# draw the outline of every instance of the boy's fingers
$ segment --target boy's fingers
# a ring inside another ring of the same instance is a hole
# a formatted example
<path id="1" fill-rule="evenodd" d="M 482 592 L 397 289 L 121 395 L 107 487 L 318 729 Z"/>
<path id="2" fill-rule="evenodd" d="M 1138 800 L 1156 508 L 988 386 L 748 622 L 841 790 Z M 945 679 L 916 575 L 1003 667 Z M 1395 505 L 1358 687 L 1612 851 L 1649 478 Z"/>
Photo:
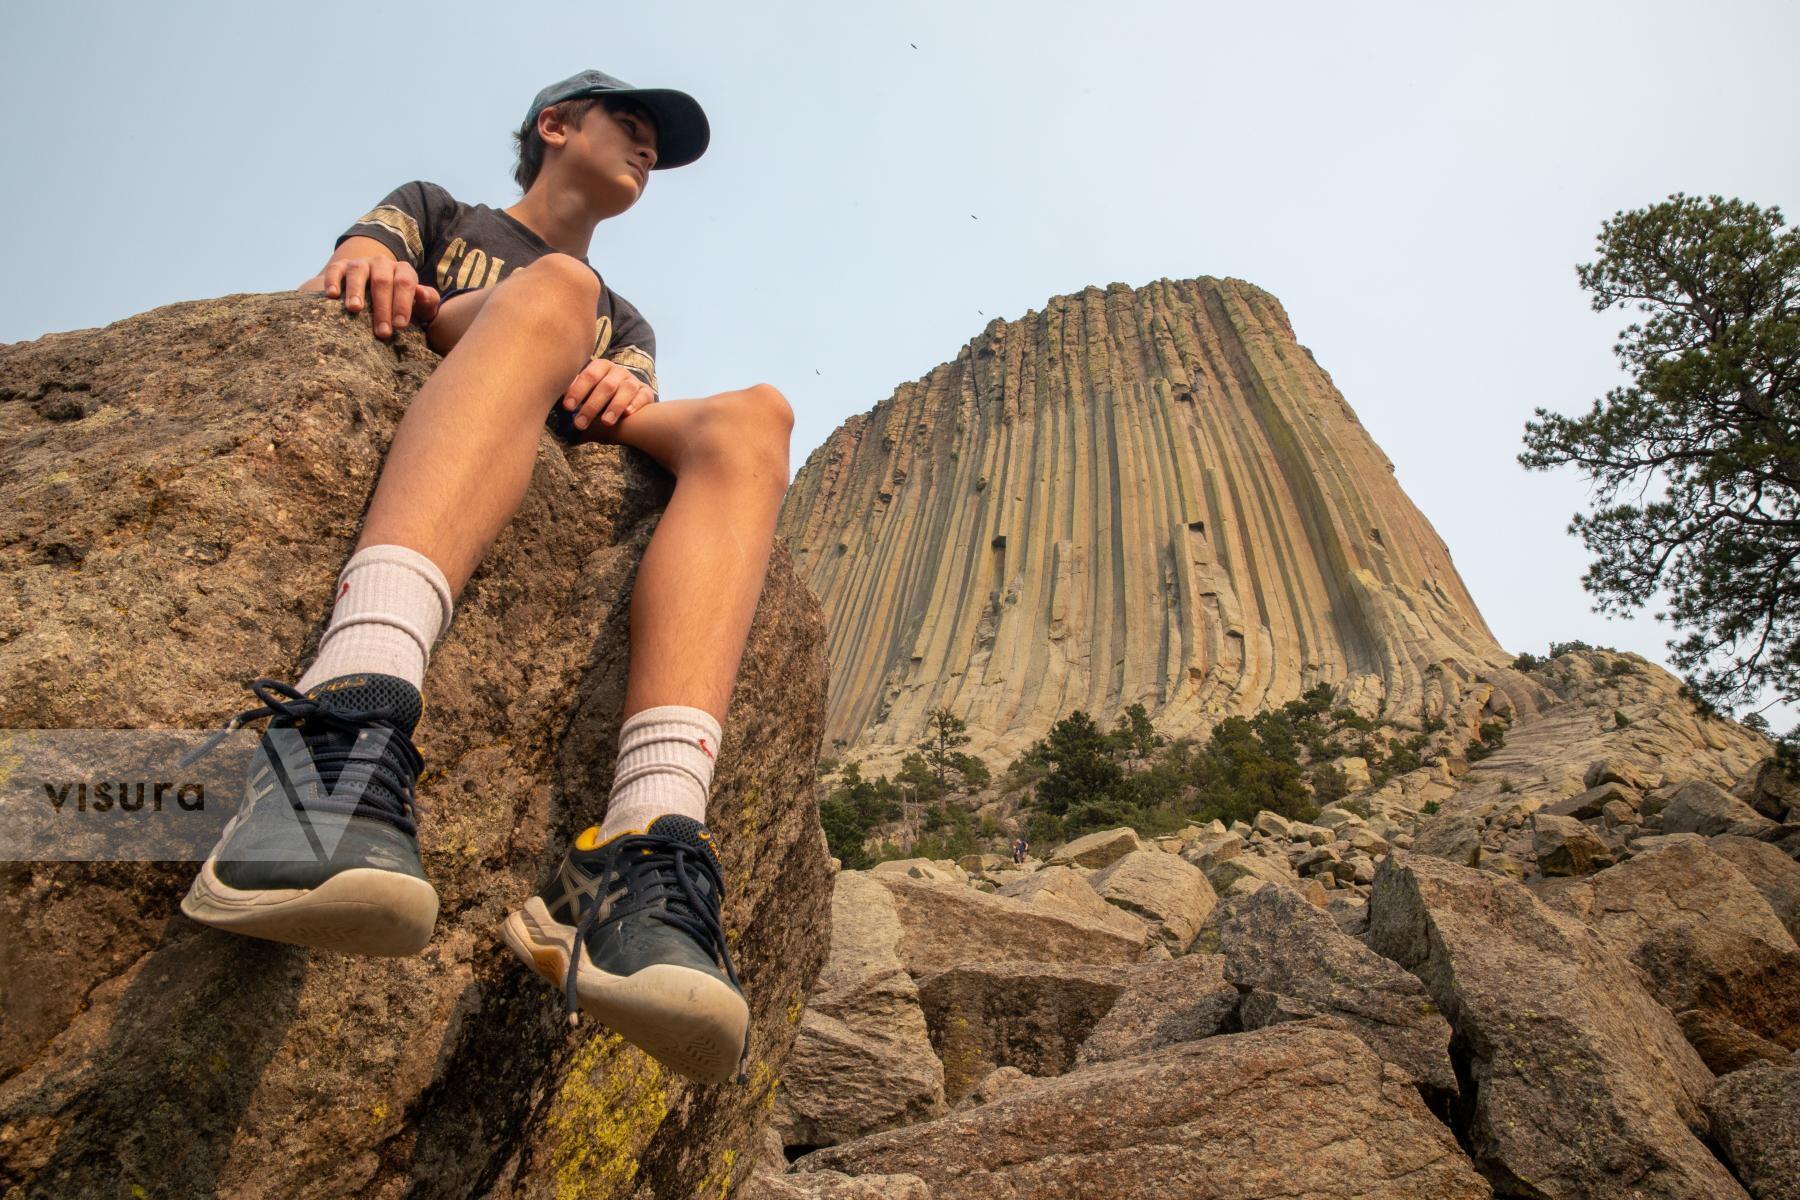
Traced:
<path id="1" fill-rule="evenodd" d="M 610 374 L 602 370 L 585 402 L 573 420 L 577 428 L 585 428 L 608 409 L 616 397 L 617 383 Z"/>
<path id="2" fill-rule="evenodd" d="M 604 372 L 595 366 L 600 360 L 594 360 L 589 363 L 575 378 L 565 392 L 563 400 L 564 407 L 571 410 L 577 409 L 593 390 Z"/>
<path id="3" fill-rule="evenodd" d="M 361 311 L 369 278 L 369 267 L 366 262 L 359 260 L 351 260 L 346 267 L 343 283 L 344 304 L 347 311 L 354 314 Z"/>
<path id="4" fill-rule="evenodd" d="M 564 408 L 572 410 L 576 408 L 593 386 L 593 380 L 585 370 L 577 374 L 565 390 L 560 402 Z"/>
<path id="5" fill-rule="evenodd" d="M 341 260 L 328 263 L 321 273 L 325 286 L 325 292 L 328 297 L 335 298 L 340 294 L 344 275 L 344 265 Z"/>
<path id="6" fill-rule="evenodd" d="M 391 292 L 392 316 L 395 330 L 403 329 L 408 326 L 412 314 L 416 287 L 414 282 L 396 277 Z"/>
<path id="7" fill-rule="evenodd" d="M 638 378 L 620 366 L 617 370 L 621 377 L 619 394 L 615 403 L 605 417 L 606 423 L 615 424 L 640 408 L 652 398 L 650 391 Z"/>
<path id="8" fill-rule="evenodd" d="M 391 264 L 380 262 L 372 268 L 370 276 L 370 291 L 374 332 L 379 337 L 387 337 L 391 331 L 392 307 L 394 284 L 394 271 Z"/>
<path id="9" fill-rule="evenodd" d="M 440 303 L 440 296 L 436 289 L 422 284 L 416 284 L 413 305 L 413 312 L 422 323 L 429 323 L 437 314 Z"/>

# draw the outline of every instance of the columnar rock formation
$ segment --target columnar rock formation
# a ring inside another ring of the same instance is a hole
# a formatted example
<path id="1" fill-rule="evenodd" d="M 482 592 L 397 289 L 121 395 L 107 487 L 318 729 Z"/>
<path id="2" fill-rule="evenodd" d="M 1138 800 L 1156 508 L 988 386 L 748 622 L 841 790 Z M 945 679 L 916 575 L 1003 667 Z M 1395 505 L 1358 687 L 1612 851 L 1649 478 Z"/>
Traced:
<path id="1" fill-rule="evenodd" d="M 1257 711 L 1326 681 L 1362 712 L 1410 721 L 1458 708 L 1474 675 L 1500 679 L 1509 660 L 1487 629 L 1439 537 L 1394 481 L 1391 465 L 1293 331 L 1277 299 L 1241 280 L 1203 278 L 1063 296 L 1016 322 L 995 321 L 948 363 L 838 429 L 800 470 L 783 511 L 782 532 L 827 612 L 832 675 L 827 735 L 880 762 L 915 742 L 931 709 L 945 705 L 969 722 L 974 750 L 996 760 L 1015 754 L 1072 709 L 1110 717 L 1141 701 L 1168 735 L 1204 731 L 1224 715 Z M 1533 689 L 1512 677 L 1513 702 L 1531 710 Z"/>

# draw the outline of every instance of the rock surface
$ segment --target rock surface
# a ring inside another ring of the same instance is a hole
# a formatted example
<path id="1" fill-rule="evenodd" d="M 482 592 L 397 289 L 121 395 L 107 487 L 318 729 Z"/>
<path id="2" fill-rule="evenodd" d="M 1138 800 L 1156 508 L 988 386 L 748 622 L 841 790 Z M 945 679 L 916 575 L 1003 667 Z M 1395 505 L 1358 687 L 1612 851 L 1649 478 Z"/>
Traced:
<path id="1" fill-rule="evenodd" d="M 1055 911 L 1063 911 L 1080 918 L 1109 927 L 1128 937 L 1142 937 L 1145 932 L 1144 923 L 1102 899 L 1084 874 L 1069 867 L 1059 865 L 1045 867 L 1000 887 L 997 894 Z"/>
<path id="2" fill-rule="evenodd" d="M 1078 1048 L 1113 1005 L 1126 983 L 1126 973 L 1118 968 L 1049 963 L 1013 962 L 957 965 L 922 979 L 918 987 L 933 1047 L 942 1063 L 945 1097 L 954 1105 L 997 1069 L 1012 1066 L 1032 1076 L 1058 1076 L 1073 1066 Z"/>
<path id="3" fill-rule="evenodd" d="M 1545 901 L 1586 921 L 1610 949 L 1640 966 L 1653 994 L 1674 1013 L 1697 1009 L 1789 1048 L 1800 1047 L 1800 950 L 1759 893 L 1735 867 L 1698 840 L 1667 845 L 1579 881 L 1544 890 Z"/>
<path id="4" fill-rule="evenodd" d="M 1168 962 L 1141 964 L 1131 969 L 1122 992 L 1079 1049 L 1076 1060 L 1083 1064 L 1111 1061 L 1237 1029 L 1236 1016 L 1240 1000 L 1239 991 L 1226 978 L 1221 954 L 1190 954 Z"/>
<path id="5" fill-rule="evenodd" d="M 1144 919 L 1150 925 L 1151 934 L 1176 953 L 1187 949 L 1218 899 L 1201 870 L 1175 855 L 1159 850 L 1147 850 L 1130 853 L 1098 872 L 1088 881 L 1104 901 Z"/>
<path id="6" fill-rule="evenodd" d="M 196 867 L 183 863 L 8 863 L 0 875 L 0 1126 L 0 1180 L 28 1195 L 189 1196 L 548 1195 L 564 1183 L 591 1197 L 685 1196 L 729 1187 L 749 1169 L 800 1007 L 826 950 L 830 869 L 810 795 L 824 717 L 823 623 L 810 592 L 776 550 L 725 726 L 710 814 L 727 867 L 726 927 L 752 1003 L 752 1086 L 703 1088 L 678 1080 L 588 1022 L 570 1032 L 558 997 L 500 946 L 495 925 L 553 871 L 571 837 L 601 816 L 623 697 L 631 578 L 672 483 L 638 454 L 596 445 L 565 450 L 545 436 L 525 505 L 466 590 L 431 667 L 421 730 L 424 865 L 443 902 L 433 943 L 415 959 L 362 959 L 232 936 L 188 922 L 176 909 Z M 175 305 L 108 326 L 0 348 L 0 575 L 0 728 L 215 727 L 252 701 L 243 681 L 265 674 L 292 680 L 309 656 L 399 414 L 437 360 L 413 331 L 386 345 L 324 298 L 281 293 Z"/>
<path id="7" fill-rule="evenodd" d="M 1383 1064 L 1358 1038 L 1346 1033 L 1301 1023 L 1176 1045 L 1156 1052 L 1082 1069 L 963 1113 L 810 1154 L 795 1164 L 799 1170 L 832 1169 L 852 1174 L 907 1173 L 923 1178 L 939 1200 L 1158 1200 L 1174 1195 L 1204 1200 L 1269 1200 L 1327 1196 L 1347 1200 L 1459 1200 L 1492 1195 L 1445 1127 L 1432 1117 L 1405 1074 Z"/>
<path id="8" fill-rule="evenodd" d="M 1452 1032 L 1419 979 L 1340 931 L 1332 918 L 1289 890 L 1269 887 L 1223 906 L 1207 932 L 1215 932 L 1226 979 L 1247 996 L 1243 1025 L 1252 1029 L 1270 1018 L 1250 1015 L 1258 1010 L 1247 1002 L 1259 997 L 1297 1002 L 1299 1008 L 1287 1008 L 1280 1019 L 1301 1015 L 1330 1015 L 1340 1018 L 1385 1061 L 1404 1069 L 1427 1094 L 1445 1102 L 1458 1091 L 1448 1050 Z"/>
<path id="9" fill-rule="evenodd" d="M 1662 831 L 1667 834 L 1689 832 L 1707 836 L 1722 834 L 1753 834 L 1773 823 L 1744 802 L 1705 780 L 1694 780 L 1684 785 L 1676 792 L 1662 812 Z"/>
<path id="10" fill-rule="evenodd" d="M 1070 912 L 976 891 L 962 884 L 921 881 L 903 877 L 874 876 L 894 897 L 903 932 L 897 948 L 901 961 L 915 978 L 964 963 L 1012 960 L 1026 948 L 1040 960 L 1076 964 L 1130 963 L 1137 960 L 1147 940 L 1141 922 L 1134 935 Z"/>
<path id="11" fill-rule="evenodd" d="M 776 1113 L 785 1145 L 824 1146 L 947 1112 L 943 1067 L 932 1047 L 916 985 L 895 951 L 902 931 L 891 893 L 872 877 L 858 872 L 841 872 L 834 887 L 830 955 L 802 1017 L 794 1048 L 782 1071 Z"/>
<path id="12" fill-rule="evenodd" d="M 1539 903 L 1522 885 L 1425 855 L 1411 853 L 1383 861 L 1371 898 L 1369 946 L 1420 976 L 1451 1025 L 1472 1086 L 1467 1145 L 1500 1194 L 1576 1199 L 1742 1197 L 1742 1190 L 1696 1135 L 1706 1124 L 1698 1105 L 1713 1079 L 1666 1009 L 1649 996 L 1628 964 L 1612 955 L 1584 925 Z"/>
<path id="13" fill-rule="evenodd" d="M 1728 834 L 1712 837 L 1708 843 L 1713 852 L 1730 861 L 1763 896 L 1775 915 L 1800 943 L 1800 863 L 1789 857 L 1775 846 L 1754 839 Z"/>
<path id="14" fill-rule="evenodd" d="M 933 1194 L 923 1180 L 911 1175 L 888 1175 L 853 1177 L 837 1172 L 821 1171 L 779 1176 L 758 1175 L 738 1193 L 737 1200 L 934 1200 Z"/>
<path id="15" fill-rule="evenodd" d="M 1784 1063 L 1761 1063 L 1721 1079 L 1706 1097 L 1704 1106 L 1712 1122 L 1713 1134 L 1724 1155 L 1755 1200 L 1800 1200 L 1800 1052 Z"/>

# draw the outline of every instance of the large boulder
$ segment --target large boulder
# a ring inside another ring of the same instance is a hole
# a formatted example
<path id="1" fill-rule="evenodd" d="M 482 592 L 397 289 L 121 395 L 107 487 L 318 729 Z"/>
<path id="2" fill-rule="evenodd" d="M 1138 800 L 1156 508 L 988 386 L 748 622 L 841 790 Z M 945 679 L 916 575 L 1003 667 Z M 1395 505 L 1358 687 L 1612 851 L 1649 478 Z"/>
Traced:
<path id="1" fill-rule="evenodd" d="M 1107 866 L 1128 854 L 1148 848 L 1136 832 L 1128 827 L 1086 834 L 1054 850 L 1045 860 L 1047 865 L 1075 865 L 1090 868 L 1099 868 Z"/>
<path id="2" fill-rule="evenodd" d="M 1611 861 L 1610 849 L 1582 822 L 1572 817 L 1540 812 L 1533 816 L 1533 852 L 1540 874 L 1549 877 L 1585 876 Z"/>
<path id="3" fill-rule="evenodd" d="M 1800 1047 L 1800 949 L 1761 895 L 1736 868 L 1702 842 L 1679 842 L 1635 857 L 1583 880 L 1544 889 L 1545 901 L 1584 920 L 1610 949 L 1641 967 L 1654 995 L 1674 1013 L 1698 1009 L 1787 1047 Z"/>
<path id="4" fill-rule="evenodd" d="M 1732 794 L 1743 801 L 1763 817 L 1778 821 L 1788 819 L 1787 813 L 1800 812 L 1800 785 L 1788 778 L 1786 771 L 1775 756 L 1769 756 L 1743 775 L 1731 789 Z"/>
<path id="5" fill-rule="evenodd" d="M 1201 870 L 1175 855 L 1158 850 L 1132 852 L 1093 874 L 1090 884 L 1104 901 L 1142 918 L 1150 924 L 1151 933 L 1175 953 L 1185 951 L 1218 899 Z"/>
<path id="6" fill-rule="evenodd" d="M 1077 1061 L 1083 1064 L 1116 1060 L 1171 1045 L 1238 1030 L 1239 990 L 1225 978 L 1223 955 L 1193 953 L 1164 962 L 1140 964 L 1132 968 L 1123 991 L 1078 1050 Z"/>
<path id="7" fill-rule="evenodd" d="M 1609 804 L 1619 803 L 1635 812 L 1641 802 L 1641 793 L 1616 781 L 1605 783 L 1553 804 L 1540 811 L 1540 821 L 1543 814 L 1570 817 L 1581 821 L 1590 820 L 1600 817 Z"/>
<path id="8" fill-rule="evenodd" d="M 890 1175 L 854 1177 L 830 1171 L 784 1175 L 758 1174 L 737 1193 L 736 1200 L 933 1200 L 932 1191 L 919 1177 L 908 1175 Z"/>
<path id="9" fill-rule="evenodd" d="M 1580 920 L 1548 909 L 1520 884 L 1423 854 L 1397 854 L 1383 861 L 1372 890 L 1368 945 L 1418 975 L 1451 1025 L 1468 1074 L 1466 1146 L 1502 1195 L 1632 1200 L 1742 1197 L 1742 1191 L 1697 1136 L 1706 1126 L 1699 1104 L 1713 1078 L 1669 1013 L 1645 991 L 1632 967 L 1609 951 Z"/>
<path id="10" fill-rule="evenodd" d="M 1111 928 L 1127 937 L 1142 937 L 1145 932 L 1144 922 L 1102 899 L 1083 872 L 1068 866 L 1048 866 L 1002 885 L 998 890 L 999 895 L 1056 911 L 1061 911 Z"/>
<path id="11" fill-rule="evenodd" d="M 1211 1200 L 1269 1200 L 1314 1197 L 1342 1200 L 1485 1200 L 1492 1192 L 1458 1147 L 1449 1130 L 1433 1118 L 1405 1073 L 1386 1065 L 1352 1034 L 1295 1022 L 1259 1031 L 1211 1038 L 1082 1069 L 938 1120 L 823 1150 L 798 1160 L 796 1170 L 832 1169 L 854 1175 L 904 1173 L 924 1178 L 937 1200 L 1161 1200 L 1174 1195 Z"/>
<path id="12" fill-rule="evenodd" d="M 1068 1070 L 1093 1027 L 1110 1009 L 1128 981 L 1125 968 L 1048 963 L 1012 962 L 960 964 L 926 977 L 917 985 L 933 1048 L 942 1062 L 945 1097 L 954 1105 L 999 1067 L 1014 1067 L 1032 1076 L 1056 1076 Z"/>
<path id="13" fill-rule="evenodd" d="M 551 875 L 573 836 L 602 815 L 623 701 L 632 577 L 673 481 L 636 452 L 595 445 L 566 449 L 544 436 L 525 504 L 470 583 L 431 667 L 421 730 L 424 865 L 443 902 L 432 945 L 412 959 L 359 958 L 228 935 L 177 915 L 195 862 L 19 862 L 0 874 L 0 1176 L 23 1195 L 397 1195 L 426 1181 L 437 1194 L 538 1195 L 568 1177 L 589 1197 L 684 1196 L 733 1186 L 757 1160 L 766 1110 L 828 940 L 829 862 L 810 795 L 825 715 L 824 622 L 782 548 L 774 552 L 725 727 L 709 816 L 726 864 L 725 926 L 752 1005 L 751 1087 L 702 1087 L 676 1077 L 589 1021 L 570 1029 L 558 996 L 500 945 L 496 923 Z M 212 728 L 254 702 L 243 683 L 262 674 L 294 680 L 311 652 L 395 425 L 437 359 L 413 330 L 384 345 L 325 298 L 278 293 L 175 305 L 109 326 L 0 348 L 0 575 L 0 728 Z"/>
<path id="14" fill-rule="evenodd" d="M 1730 861 L 1762 895 L 1776 916 L 1800 943 L 1800 864 L 1772 844 L 1727 833 L 1711 838 L 1708 843 L 1713 852 Z"/>
<path id="15" fill-rule="evenodd" d="M 1685 783 L 1675 792 L 1662 812 L 1662 831 L 1666 834 L 1689 832 L 1707 836 L 1728 833 L 1752 836 L 1776 824 L 1744 802 L 1713 783 L 1697 779 Z"/>
<path id="16" fill-rule="evenodd" d="M 1800 1200 L 1800 1052 L 1783 1063 L 1759 1063 L 1721 1079 L 1705 1098 L 1705 1108 L 1712 1122 L 1713 1135 L 1726 1161 L 1756 1200 Z"/>
<path id="17" fill-rule="evenodd" d="M 1015 960 L 1027 952 L 1037 961 L 1082 964 L 1130 963 L 1136 960 L 1144 950 L 1147 935 L 1141 921 L 1132 933 L 1073 912 L 981 892 L 961 884 L 922 881 L 898 876 L 875 876 L 893 895 L 903 931 L 897 949 L 904 966 L 915 978 L 964 963 Z"/>
<path id="18" fill-rule="evenodd" d="M 788 1145 L 824 1146 L 947 1112 L 943 1068 L 931 1045 L 917 987 L 895 950 L 902 932 L 892 894 L 871 876 L 858 872 L 841 872 L 834 888 L 830 955 L 802 1017 L 794 1049 L 782 1071 L 776 1113 L 783 1140 Z"/>
<path id="19" fill-rule="evenodd" d="M 1224 977 L 1246 996 L 1242 1023 L 1250 1029 L 1267 1020 L 1313 1014 L 1338 1016 L 1384 1060 L 1404 1069 L 1428 1096 L 1445 1103 L 1458 1089 L 1448 1050 L 1452 1032 L 1419 979 L 1340 931 L 1334 919 L 1291 890 L 1269 887 L 1220 906 L 1204 940 L 1210 948 L 1214 940 L 1224 960 Z"/>

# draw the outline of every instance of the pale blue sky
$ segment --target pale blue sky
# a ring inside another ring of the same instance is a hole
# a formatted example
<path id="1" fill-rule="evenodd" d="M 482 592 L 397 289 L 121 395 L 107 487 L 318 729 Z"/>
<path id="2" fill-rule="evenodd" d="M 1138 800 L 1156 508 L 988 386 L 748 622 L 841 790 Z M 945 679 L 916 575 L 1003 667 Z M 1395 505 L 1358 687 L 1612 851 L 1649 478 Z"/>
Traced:
<path id="1" fill-rule="evenodd" d="M 1574 475 L 1527 474 L 1513 460 L 1533 405 L 1579 412 L 1617 379 L 1609 349 L 1622 318 L 1592 314 L 1574 280 L 1604 217 L 1681 191 L 1738 196 L 1800 216 L 1793 52 L 1800 43 L 1800 7 L 1787 2 L 1416 4 L 1025 3 L 532 5 L 68 3 L 8 6 L 0 48 L 0 156 L 10 175 L 0 203 L 16 265 L 0 301 L 0 342 L 104 323 L 171 301 L 290 287 L 317 269 L 337 232 L 398 182 L 428 177 L 468 200 L 512 201 L 510 135 L 537 87 L 584 67 L 692 92 L 710 112 L 714 146 L 697 165 L 657 174 L 638 208 L 599 229 L 591 259 L 655 324 L 665 395 L 696 395 L 767 379 L 796 405 L 795 465 L 841 421 L 953 355 L 994 316 L 1011 318 L 1082 286 L 1209 274 L 1241 276 L 1271 291 L 1396 466 L 1398 479 L 1442 535 L 1498 638 L 1513 651 L 1576 637 L 1664 658 L 1662 629 L 1593 615 L 1579 583 L 1586 556 L 1564 528 L 1585 497 Z"/>

